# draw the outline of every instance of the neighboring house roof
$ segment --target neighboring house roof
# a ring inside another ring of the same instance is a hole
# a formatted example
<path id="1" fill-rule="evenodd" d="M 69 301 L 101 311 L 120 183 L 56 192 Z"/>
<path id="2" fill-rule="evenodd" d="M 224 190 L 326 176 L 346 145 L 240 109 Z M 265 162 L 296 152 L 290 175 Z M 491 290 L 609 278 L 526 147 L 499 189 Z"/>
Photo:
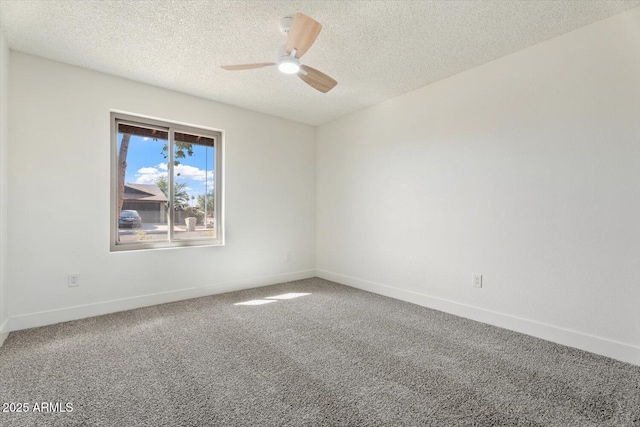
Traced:
<path id="1" fill-rule="evenodd" d="M 124 195 L 124 200 L 146 201 L 153 202 L 166 202 L 167 198 L 157 185 L 151 184 L 125 184 Z"/>

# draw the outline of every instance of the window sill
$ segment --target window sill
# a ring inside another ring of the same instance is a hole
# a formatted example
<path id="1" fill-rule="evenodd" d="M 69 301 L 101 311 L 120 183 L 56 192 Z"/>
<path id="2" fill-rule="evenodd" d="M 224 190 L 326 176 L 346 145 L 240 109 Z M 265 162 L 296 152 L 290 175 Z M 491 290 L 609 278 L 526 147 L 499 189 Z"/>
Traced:
<path id="1" fill-rule="evenodd" d="M 225 246 L 224 242 L 218 241 L 212 242 L 204 240 L 195 240 L 191 241 L 181 241 L 165 242 L 143 243 L 119 244 L 116 245 L 112 244 L 111 247 L 110 252 L 128 252 L 146 250 L 179 249 L 184 248 L 207 247 L 216 247 Z"/>

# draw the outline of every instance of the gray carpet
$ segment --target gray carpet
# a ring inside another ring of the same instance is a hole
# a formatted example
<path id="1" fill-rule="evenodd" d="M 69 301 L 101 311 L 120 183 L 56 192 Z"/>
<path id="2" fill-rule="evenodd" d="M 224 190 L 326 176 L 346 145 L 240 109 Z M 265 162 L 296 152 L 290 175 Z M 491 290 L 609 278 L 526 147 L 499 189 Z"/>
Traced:
<path id="1" fill-rule="evenodd" d="M 2 402 L 72 402 L 72 413 L 0 413 L 0 426 L 33 425 L 176 426 L 180 425 L 247 426 L 640 426 L 640 367 L 627 364 L 505 330 L 318 279 L 295 282 L 173 303 L 12 333 L 0 350 L 0 397 Z M 290 292 L 308 292 L 312 295 L 255 306 L 239 306 L 234 303 Z"/>

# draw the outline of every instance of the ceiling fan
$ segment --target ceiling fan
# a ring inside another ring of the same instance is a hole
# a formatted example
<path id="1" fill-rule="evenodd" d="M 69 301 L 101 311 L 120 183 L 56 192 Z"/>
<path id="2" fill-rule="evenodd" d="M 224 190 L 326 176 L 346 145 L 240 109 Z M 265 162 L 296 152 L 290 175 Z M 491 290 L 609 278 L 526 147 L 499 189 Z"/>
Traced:
<path id="1" fill-rule="evenodd" d="M 286 74 L 297 74 L 300 79 L 319 91 L 325 93 L 329 91 L 337 85 L 337 81 L 325 74 L 311 67 L 300 64 L 300 59 L 308 50 L 313 44 L 322 28 L 321 24 L 309 17 L 301 13 L 297 13 L 293 18 L 288 17 L 281 20 L 281 30 L 287 36 L 286 44 L 281 47 L 278 52 L 278 58 L 276 62 L 235 65 L 227 65 L 220 67 L 226 70 L 232 71 L 253 69 L 266 67 L 277 66 L 280 71 Z"/>

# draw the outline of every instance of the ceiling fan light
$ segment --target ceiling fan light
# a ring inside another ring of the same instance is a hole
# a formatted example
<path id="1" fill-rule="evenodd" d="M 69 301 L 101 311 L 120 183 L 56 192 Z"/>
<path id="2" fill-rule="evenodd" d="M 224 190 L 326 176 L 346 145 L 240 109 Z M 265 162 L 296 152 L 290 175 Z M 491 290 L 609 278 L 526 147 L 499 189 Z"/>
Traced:
<path id="1" fill-rule="evenodd" d="M 278 62 L 278 69 L 282 72 L 286 74 L 293 74 L 297 73 L 300 69 L 299 61 L 295 58 L 291 57 L 283 57 Z"/>

